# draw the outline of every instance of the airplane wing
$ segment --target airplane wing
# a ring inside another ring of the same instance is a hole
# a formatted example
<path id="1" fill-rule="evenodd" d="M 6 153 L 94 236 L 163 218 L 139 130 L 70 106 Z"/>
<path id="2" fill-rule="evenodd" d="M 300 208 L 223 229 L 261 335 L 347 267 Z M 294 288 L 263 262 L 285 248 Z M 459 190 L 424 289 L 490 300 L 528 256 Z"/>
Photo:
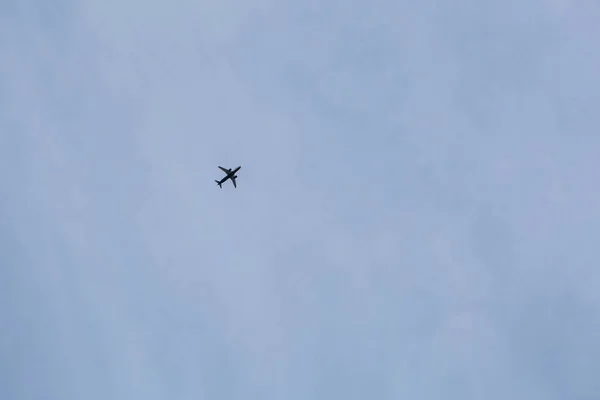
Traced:
<path id="1" fill-rule="evenodd" d="M 230 178 L 235 188 L 237 187 L 236 182 L 236 177 L 233 176 Z"/>
<path id="2" fill-rule="evenodd" d="M 229 174 L 230 171 L 231 173 L 231 169 L 227 169 L 220 166 L 217 168 L 219 168 L 224 172 L 227 174 Z"/>

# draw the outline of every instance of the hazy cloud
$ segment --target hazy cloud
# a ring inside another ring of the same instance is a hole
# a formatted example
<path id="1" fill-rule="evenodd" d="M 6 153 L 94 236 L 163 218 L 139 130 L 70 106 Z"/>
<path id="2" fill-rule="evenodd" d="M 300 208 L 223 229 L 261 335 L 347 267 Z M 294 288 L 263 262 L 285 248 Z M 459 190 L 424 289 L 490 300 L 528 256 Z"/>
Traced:
<path id="1" fill-rule="evenodd" d="M 598 137 L 599 8 L 591 2 L 536 1 L 530 2 L 339 2 L 118 2 L 114 1 L 6 3 L 0 7 L 0 159 L 3 194 L 0 199 L 0 397 L 10 399 L 356 398 L 591 399 L 600 390 L 595 373 L 600 348 L 594 335 L 600 324 L 596 239 L 600 226 L 596 185 Z M 241 166 L 238 189 L 215 187 L 219 166 Z"/>

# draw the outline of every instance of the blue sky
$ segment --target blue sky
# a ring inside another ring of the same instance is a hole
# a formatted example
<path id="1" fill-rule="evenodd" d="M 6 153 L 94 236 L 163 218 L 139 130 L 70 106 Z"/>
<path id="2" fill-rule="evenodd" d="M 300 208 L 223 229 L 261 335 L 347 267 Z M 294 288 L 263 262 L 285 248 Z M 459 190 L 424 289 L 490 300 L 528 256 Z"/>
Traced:
<path id="1" fill-rule="evenodd" d="M 0 7 L 0 229 L 0 398 L 5 399 L 484 399 L 593 399 L 598 393 L 600 309 L 600 217 L 599 162 L 600 8 L 595 2 L 558 0 L 429 2 L 201 1 L 158 2 L 90 0 L 5 2 Z M 217 189 L 218 166 L 241 166 L 238 188 Z"/>

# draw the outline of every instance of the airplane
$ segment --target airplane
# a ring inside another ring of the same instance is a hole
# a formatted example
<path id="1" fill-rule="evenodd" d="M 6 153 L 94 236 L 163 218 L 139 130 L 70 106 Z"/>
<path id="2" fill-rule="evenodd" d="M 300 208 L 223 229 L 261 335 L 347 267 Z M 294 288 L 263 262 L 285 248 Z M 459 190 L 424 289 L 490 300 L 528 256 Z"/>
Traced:
<path id="1" fill-rule="evenodd" d="M 227 174 L 224 178 L 219 181 L 215 179 L 215 181 L 221 189 L 222 188 L 222 184 L 230 178 L 235 188 L 237 187 L 236 183 L 236 179 L 237 177 L 236 173 L 240 168 L 241 170 L 241 166 L 239 166 L 233 170 L 229 168 L 229 169 L 219 166 L 220 169 Z"/>

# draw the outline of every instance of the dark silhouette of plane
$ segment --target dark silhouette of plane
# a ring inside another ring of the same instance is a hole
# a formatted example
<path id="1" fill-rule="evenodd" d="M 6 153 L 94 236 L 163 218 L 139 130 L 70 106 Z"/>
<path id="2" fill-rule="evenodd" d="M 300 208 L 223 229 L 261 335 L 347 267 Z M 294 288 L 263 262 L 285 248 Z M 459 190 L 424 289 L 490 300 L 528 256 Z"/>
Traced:
<path id="1" fill-rule="evenodd" d="M 237 177 L 236 173 L 240 168 L 241 170 L 241 166 L 239 166 L 233 170 L 231 169 L 227 169 L 220 166 L 218 167 L 220 169 L 227 174 L 224 178 L 219 181 L 215 179 L 215 181 L 221 189 L 222 188 L 222 184 L 230 178 L 235 188 L 237 187 L 236 183 L 236 179 Z"/>

